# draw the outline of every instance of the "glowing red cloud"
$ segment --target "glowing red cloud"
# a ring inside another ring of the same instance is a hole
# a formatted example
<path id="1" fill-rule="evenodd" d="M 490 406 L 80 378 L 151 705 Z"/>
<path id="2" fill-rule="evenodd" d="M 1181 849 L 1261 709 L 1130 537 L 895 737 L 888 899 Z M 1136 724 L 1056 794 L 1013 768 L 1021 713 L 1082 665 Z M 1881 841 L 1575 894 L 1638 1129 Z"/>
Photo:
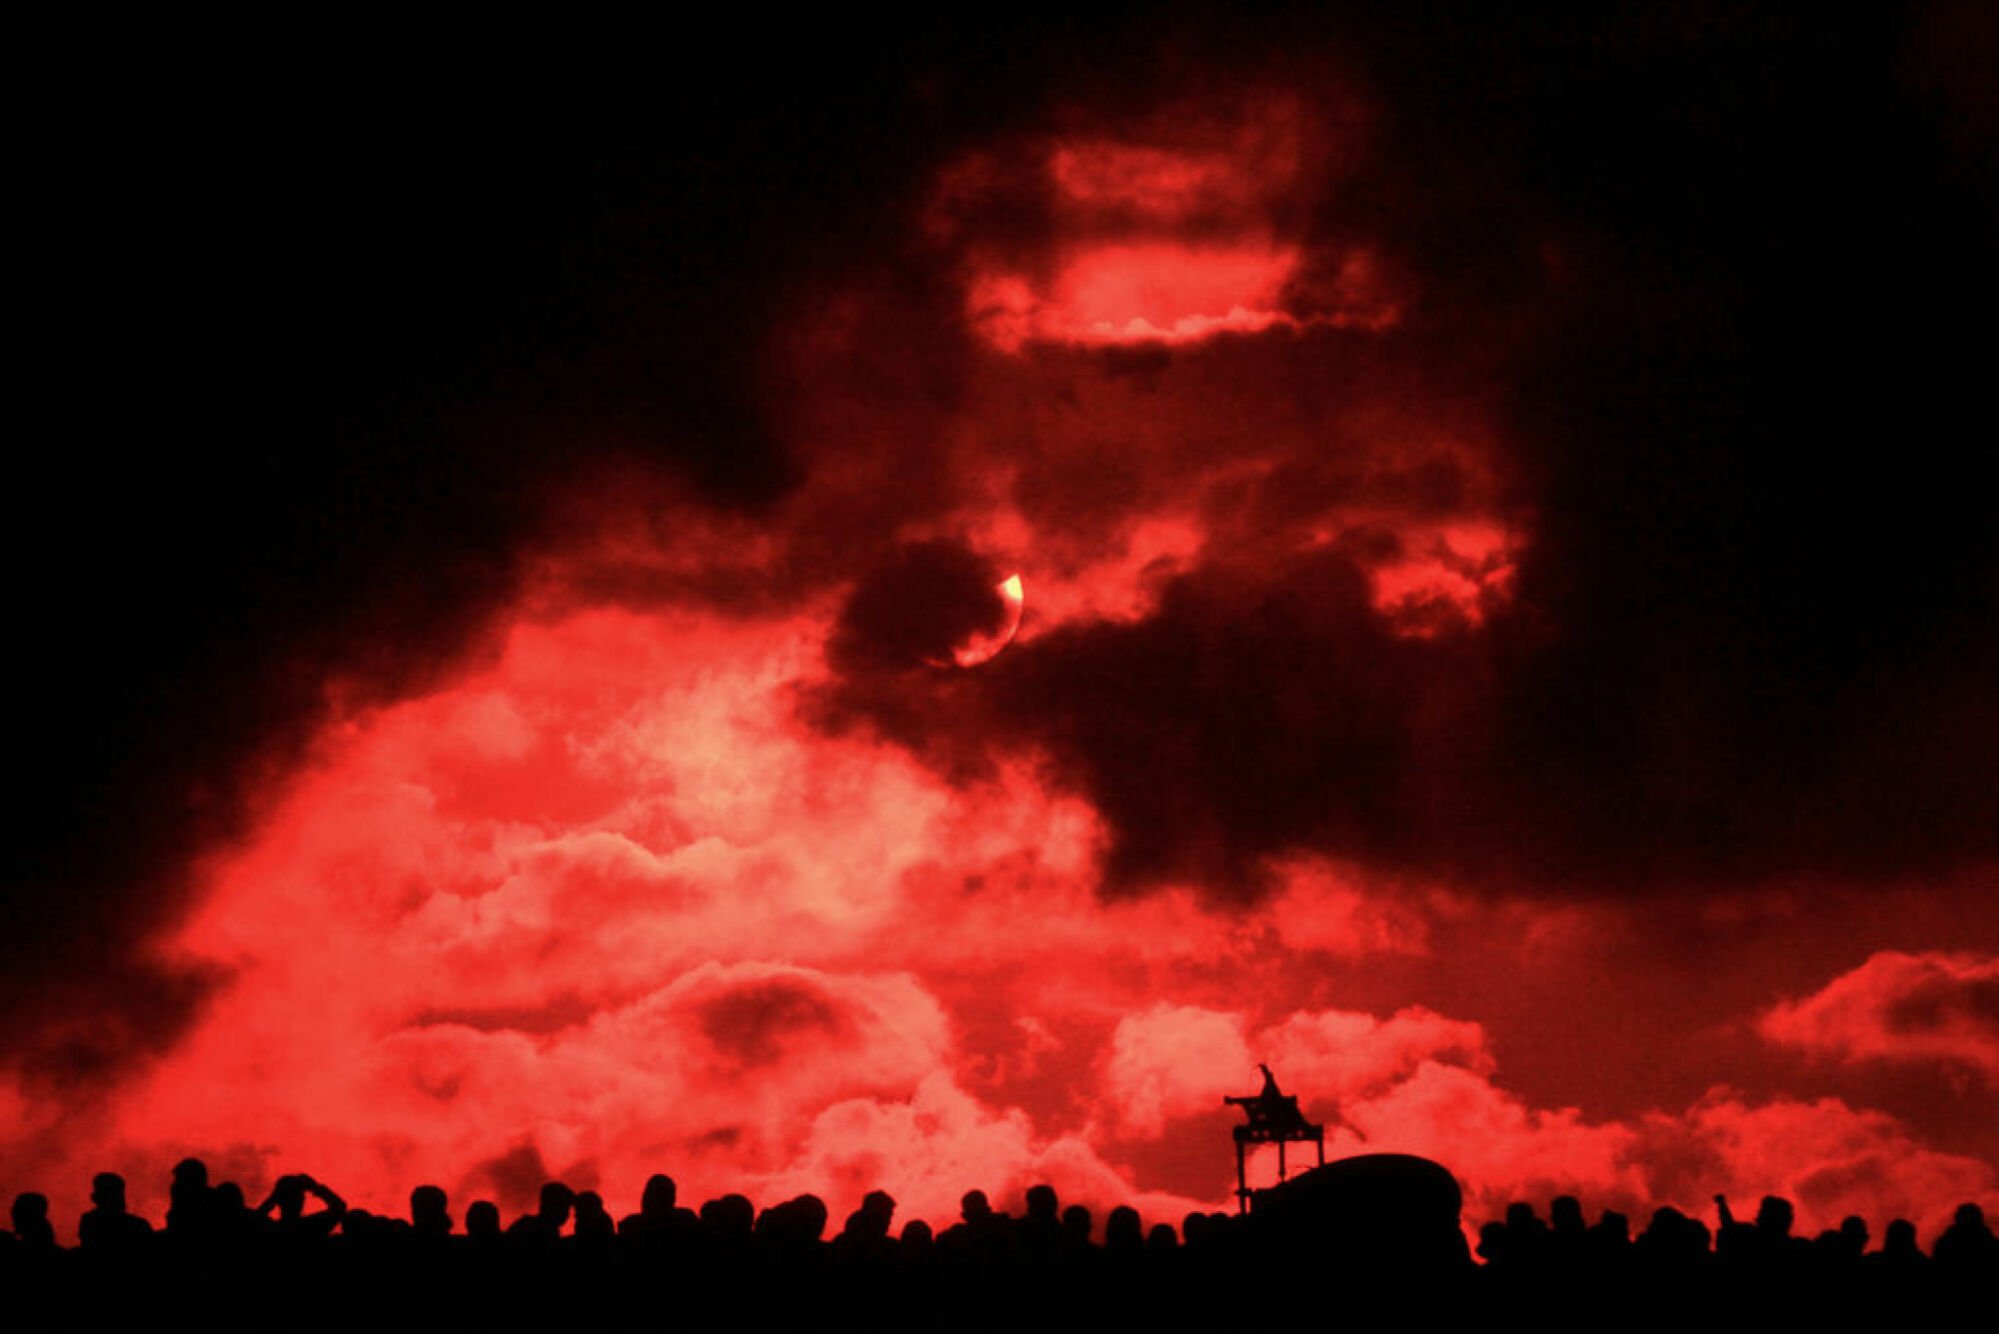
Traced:
<path id="1" fill-rule="evenodd" d="M 1960 953 L 1911 954 L 1885 950 L 1808 996 L 1780 1003 L 1763 1017 L 1759 1026 L 1764 1037 L 1819 1055 L 1852 1062 L 1936 1063 L 1979 1073 L 1987 1081 L 1999 1085 L 1999 958 Z"/>
<path id="2" fill-rule="evenodd" d="M 1293 185 L 1298 169 L 1295 144 L 1251 140 L 1207 150 L 1102 140 L 1059 143 L 1047 157 L 1048 173 L 1064 205 L 1078 218 L 1124 215 L 1130 226 L 1180 226 L 1243 209 Z"/>
<path id="3" fill-rule="evenodd" d="M 1185 689 L 1116 734 L 1124 757 L 1173 741 L 1174 707 L 1240 658 L 1206 650 L 1251 630 L 1280 668 L 1314 635 L 1312 668 L 1263 692 L 1258 673 L 1204 701 L 1232 741 L 1238 710 L 1337 726 L 1301 747 L 1306 780 L 1369 713 L 1322 706 L 1329 678 L 1368 644 L 1388 647 L 1369 685 L 1454 644 L 1477 669 L 1533 536 L 1488 404 L 1403 323 L 1408 280 L 1382 235 L 1306 236 L 1295 224 L 1324 175 L 1296 104 L 1027 142 L 1013 168 L 975 154 L 944 174 L 930 237 L 959 281 L 935 302 L 866 280 L 803 301 L 770 355 L 771 409 L 801 480 L 762 511 L 726 514 L 622 477 L 581 482 L 517 604 L 495 611 L 493 659 L 426 694 L 331 725 L 243 838 L 199 868 L 204 894 L 159 952 L 228 978 L 181 1045 L 113 1091 L 92 1120 L 59 1127 L 12 1072 L 0 1084 L 6 1162 L 58 1163 L 58 1211 L 108 1162 L 132 1176 L 135 1203 L 155 1211 L 168 1164 L 198 1151 L 253 1187 L 303 1167 L 372 1209 L 395 1209 L 421 1179 L 521 1208 L 545 1171 L 629 1207 L 647 1173 L 672 1171 L 688 1195 L 824 1193 L 836 1215 L 881 1186 L 912 1216 L 946 1220 L 972 1185 L 1010 1201 L 1038 1178 L 1093 1206 L 1133 1200 L 1153 1218 L 1227 1201 L 1233 1167 L 1221 1095 L 1251 1091 L 1266 1060 L 1344 1150 L 1401 1150 L 1439 1157 L 1465 1178 L 1475 1221 L 1514 1199 L 1574 1190 L 1595 1205 L 1701 1207 L 1713 1190 L 1795 1193 L 1808 1227 L 1898 1211 L 1931 1223 L 1958 1201 L 1993 1191 L 1992 1169 L 1845 1097 L 1680 1086 L 1669 1099 L 1630 1071 L 1650 1054 L 1567 1045 L 1579 1009 L 1646 1008 L 1645 995 L 1549 984 L 1548 960 L 1608 952 L 1623 937 L 1670 936 L 1650 907 L 1577 909 L 1526 895 L 1497 908 L 1298 833 L 1254 847 L 1261 894 L 1229 902 L 1195 870 L 1106 898 L 1115 804 L 1060 767 L 1061 730 L 968 737 L 995 682 L 1028 679 L 1057 644 L 1125 637 L 1141 647 L 1105 671 L 1108 703 L 1191 662 Z M 1983 957 L 1884 954 L 1799 1001 L 1760 991 L 1686 1027 L 1759 1025 L 1770 1042 L 1852 1057 L 1955 1060 L 1990 1070 Z M 1011 632 L 1017 597 L 943 627 L 870 590 L 868 569 L 915 549 L 950 567 L 937 606 L 1018 568 L 1036 603 L 1009 652 L 980 672 L 936 670 L 971 633 Z M 883 710 L 830 722 L 810 707 L 844 671 L 885 687 Z M 971 755 L 954 769 L 893 728 L 912 699 Z M 1614 1112 L 1548 1087 L 1548 1067 L 1629 1095 Z M 1457 732 L 1437 728 L 1439 760 L 1406 781 L 1457 780 Z M 1220 820 L 1190 801 L 1171 835 L 1220 841 Z M 1242 739 L 1252 762 L 1292 739 L 1288 726 Z M 1389 781 L 1362 763 L 1352 787 L 1366 799 Z"/>
<path id="4" fill-rule="evenodd" d="M 1633 1207 L 1669 1198 L 1694 1208 L 1716 1182 L 1746 1194 L 1792 1189 L 1811 1223 L 1850 1209 L 1897 1209 L 1928 1220 L 1992 1185 L 1985 1165 L 1931 1150 L 1882 1113 L 1718 1094 L 1683 1114 L 1601 1122 L 1509 1093 L 1482 1025 L 1408 1004 L 1385 1013 L 1314 1003 L 1328 960 L 1409 957 L 1429 948 L 1422 909 L 1317 862 L 1296 861 L 1264 913 L 1220 914 L 1177 892 L 1105 905 L 1094 893 L 1098 824 L 1086 805 L 1044 792 L 1028 765 L 955 790 L 885 742 L 815 735 L 793 713 L 794 688 L 817 673 L 825 621 L 602 613 L 516 626 L 499 661 L 450 688 L 335 728 L 253 838 L 213 863 L 206 904 L 163 949 L 232 973 L 188 1040 L 63 1140 L 73 1172 L 115 1161 L 150 1209 L 171 1160 L 197 1150 L 256 1188 L 292 1167 L 309 1168 L 367 1207 L 393 1210 L 416 1180 L 522 1207 L 543 1172 L 597 1188 L 623 1208 L 650 1171 L 671 1170 L 694 1198 L 741 1188 L 766 1199 L 810 1189 L 847 1209 L 866 1188 L 887 1187 L 911 1215 L 947 1220 L 964 1188 L 980 1184 L 1008 1200 L 1040 1178 L 1095 1206 L 1134 1200 L 1154 1218 L 1221 1201 L 1230 1173 L 1220 1096 L 1252 1087 L 1256 1060 L 1270 1061 L 1333 1133 L 1332 1150 L 1413 1150 L 1451 1162 L 1480 1210 L 1560 1188 Z"/>
<path id="5" fill-rule="evenodd" d="M 1300 328 L 1307 322 L 1278 308 L 1283 291 L 1299 260 L 1295 250 L 1255 244 L 1213 247 L 1163 242 L 1095 245 L 1068 255 L 1045 291 L 1019 274 L 987 273 L 975 278 L 967 294 L 967 315 L 980 335 L 1002 351 L 1014 352 L 1035 340 L 1081 344 L 1186 343 L 1222 333 L 1258 333 L 1275 327 Z"/>
<path id="6" fill-rule="evenodd" d="M 1478 626 L 1492 609 L 1510 600 L 1514 572 L 1513 551 L 1518 539 L 1503 526 L 1486 520 L 1445 524 L 1432 533 L 1411 532 L 1405 535 L 1405 549 L 1399 556 L 1374 567 L 1375 603 L 1402 633 L 1419 636 L 1431 634 L 1444 626 Z"/>
<path id="7" fill-rule="evenodd" d="M 1366 245 L 1352 245 L 1336 258 L 1315 256 L 1313 281 L 1304 282 L 1307 255 L 1281 235 L 1281 221 L 1304 201 L 1302 111 L 1281 98 L 1188 135 L 1186 123 L 1171 128 L 1178 141 L 1152 142 L 1081 137 L 1055 139 L 1041 154 L 1041 180 L 1022 176 L 1011 188 L 1043 197 L 1049 236 L 1027 255 L 1009 256 L 1016 244 L 982 244 L 978 219 L 990 194 L 1008 188 L 1002 169 L 989 160 L 972 157 L 941 181 L 932 227 L 968 250 L 966 316 L 975 333 L 1000 351 L 1015 353 L 1034 343 L 1092 346 L 1199 343 L 1218 335 L 1331 327 L 1379 330 L 1394 325 L 1400 311 Z"/>
<path id="8" fill-rule="evenodd" d="M 1212 1111 L 1226 1094 L 1242 1092 L 1243 1074 L 1261 1062 L 1282 1069 L 1294 1088 L 1309 1089 L 1312 1102 L 1335 1107 L 1408 1079 L 1423 1062 L 1443 1058 L 1486 1073 L 1492 1068 L 1478 1025 L 1451 1021 L 1416 1007 L 1382 1020 L 1366 1014 L 1332 1011 L 1300 1012 L 1255 1033 L 1245 1033 L 1241 1015 L 1189 1006 L 1161 1005 L 1121 1021 L 1113 1035 L 1104 1078 L 1105 1093 L 1120 1123 L 1130 1131 L 1158 1135 L 1168 1120 Z"/>

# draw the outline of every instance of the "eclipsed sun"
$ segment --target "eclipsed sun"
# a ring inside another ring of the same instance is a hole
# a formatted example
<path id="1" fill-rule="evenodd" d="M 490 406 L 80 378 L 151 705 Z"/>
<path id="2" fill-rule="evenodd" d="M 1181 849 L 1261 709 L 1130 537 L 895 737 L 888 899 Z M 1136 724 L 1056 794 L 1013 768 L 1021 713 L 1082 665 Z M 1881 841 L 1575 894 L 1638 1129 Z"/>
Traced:
<path id="1" fill-rule="evenodd" d="M 1015 573 L 995 586 L 1006 608 L 1005 622 L 994 631 L 975 634 L 953 649 L 952 660 L 958 667 L 969 668 L 987 662 L 998 654 L 1013 640 L 1020 626 L 1024 609 L 1024 590 L 1020 575 Z"/>

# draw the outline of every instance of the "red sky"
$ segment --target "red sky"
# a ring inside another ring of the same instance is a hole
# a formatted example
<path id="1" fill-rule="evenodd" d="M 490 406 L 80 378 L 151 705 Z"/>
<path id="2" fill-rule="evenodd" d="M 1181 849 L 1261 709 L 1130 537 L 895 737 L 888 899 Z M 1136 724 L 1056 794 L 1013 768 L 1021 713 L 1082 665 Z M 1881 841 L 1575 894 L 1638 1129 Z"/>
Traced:
<path id="1" fill-rule="evenodd" d="M 139 1209 L 158 1212 L 168 1165 L 193 1152 L 250 1188 L 307 1169 L 366 1207 L 397 1211 L 420 1181 L 519 1210 L 546 1176 L 599 1189 L 618 1211 L 661 1169 L 689 1196 L 824 1194 L 837 1216 L 875 1186 L 936 1221 L 973 1185 L 1014 1203 L 1030 1183 L 1163 1219 L 1226 1202 L 1233 1166 L 1222 1095 L 1254 1091 L 1264 1061 L 1330 1131 L 1329 1150 L 1430 1154 L 1466 1182 L 1473 1216 L 1571 1191 L 1592 1211 L 1787 1194 L 1807 1229 L 1908 1215 L 1929 1238 L 1960 1200 L 1999 1209 L 1999 844 L 1992 835 L 1992 569 L 1935 479 L 1849 474 L 1820 450 L 1846 408 L 1815 402 L 1771 445 L 1759 413 L 1784 394 L 1732 378 L 1770 340 L 1798 354 L 1800 272 L 1736 292 L 1762 251 L 1705 241 L 1698 207 L 1653 226 L 1607 184 L 1589 212 L 1553 165 L 1475 152 L 1434 164 L 1421 90 L 1347 46 L 1312 60 L 1265 58 L 1154 86 L 1083 75 L 925 148 L 867 214 L 885 238 L 768 274 L 728 351 L 787 480 L 744 505 L 624 439 L 545 463 L 503 542 L 509 576 L 454 607 L 455 649 L 385 685 L 375 658 L 302 649 L 291 745 L 264 748 L 239 820 L 168 859 L 172 908 L 133 916 L 121 965 L 188 980 L 199 995 L 144 1053 L 79 1086 L 24 1050 L 0 1070 L 0 1169 L 73 1217 L 91 1170 L 124 1170 Z M 998 583 L 1018 574 L 1026 608 L 1012 643 L 976 666 L 941 665 L 1007 623 Z M 1935 521 L 1881 520 L 1882 566 L 1860 567 L 1854 518 L 1916 497 Z M 434 628 L 400 602 L 367 641 L 423 643 Z M 1821 378 L 1785 360 L 1774 381 Z"/>

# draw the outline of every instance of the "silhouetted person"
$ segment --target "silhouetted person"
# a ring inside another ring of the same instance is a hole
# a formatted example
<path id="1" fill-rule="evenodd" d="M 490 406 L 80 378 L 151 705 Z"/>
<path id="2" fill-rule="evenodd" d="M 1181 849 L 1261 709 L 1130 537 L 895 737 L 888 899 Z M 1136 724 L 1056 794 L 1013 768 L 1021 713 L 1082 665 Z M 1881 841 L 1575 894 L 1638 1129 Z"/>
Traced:
<path id="1" fill-rule="evenodd" d="M 502 1241 L 504 1236 L 499 1208 L 494 1202 L 487 1200 L 476 1200 L 467 1209 L 465 1217 L 466 1235 L 475 1250 L 483 1252 L 496 1248 Z"/>
<path id="2" fill-rule="evenodd" d="M 1866 1250 L 1869 1237 L 1869 1232 L 1865 1220 L 1857 1215 L 1850 1215 L 1843 1219 L 1838 1229 L 1824 1229 L 1812 1242 L 1813 1262 L 1826 1275 L 1850 1271 Z"/>
<path id="3" fill-rule="evenodd" d="M 1879 1277 L 1898 1282 L 1922 1278 L 1931 1261 L 1919 1248 L 1915 1225 L 1907 1219 L 1897 1218 L 1890 1222 L 1885 1231 L 1881 1250 L 1864 1258 L 1870 1271 Z"/>
<path id="4" fill-rule="evenodd" d="M 782 1202 L 764 1210 L 755 1221 L 755 1236 L 768 1255 L 796 1264 L 806 1261 L 822 1242 L 829 1219 L 829 1211 L 822 1198 L 808 1193 Z M 843 1239 L 854 1226 L 854 1218 L 850 1217 Z"/>
<path id="5" fill-rule="evenodd" d="M 1581 1262 L 1588 1229 L 1580 1201 L 1572 1195 L 1560 1195 L 1551 1200 L 1548 1238 L 1551 1256 L 1559 1263 L 1572 1265 Z"/>
<path id="6" fill-rule="evenodd" d="M 93 1208 L 80 1217 L 78 1225 L 78 1242 L 86 1252 L 108 1254 L 127 1254 L 146 1245 L 154 1232 L 149 1221 L 127 1211 L 125 1179 L 117 1173 L 103 1172 L 94 1177 L 91 1195 Z"/>
<path id="7" fill-rule="evenodd" d="M 1258 1063 L 1264 1081 L 1259 1093 L 1252 1098 L 1224 1097 L 1225 1103 L 1242 1107 L 1251 1125 L 1264 1125 L 1283 1131 L 1304 1125 L 1304 1119 L 1296 1097 L 1283 1094 L 1270 1068 L 1265 1064 Z"/>
<path id="8" fill-rule="evenodd" d="M 517 1218 L 506 1230 L 510 1240 L 533 1245 L 552 1245 L 560 1236 L 571 1215 L 575 1201 L 575 1193 L 562 1182 L 548 1182 L 541 1186 L 537 1211 Z"/>
<path id="9" fill-rule="evenodd" d="M 346 1204 L 336 1193 L 307 1174 L 299 1173 L 280 1177 L 267 1198 L 256 1210 L 257 1216 L 274 1219 L 278 1236 L 283 1239 L 301 1242 L 320 1240 L 332 1235 L 348 1211 Z M 305 1212 L 308 1196 L 320 1200 L 321 1208 L 309 1214 Z"/>
<path id="10" fill-rule="evenodd" d="M 1536 1270 L 1545 1266 L 1549 1260 L 1552 1244 L 1552 1234 L 1548 1224 L 1541 1220 L 1529 1202 L 1513 1202 L 1506 1209 L 1502 1248 L 1499 1255 L 1488 1257 L 1501 1265 Z"/>
<path id="11" fill-rule="evenodd" d="M 208 1193 L 205 1235 L 219 1247 L 241 1246 L 258 1233 L 265 1216 L 250 1212 L 242 1187 L 234 1181 L 224 1181 L 214 1186 Z"/>
<path id="12" fill-rule="evenodd" d="M 1479 1240 L 1474 1249 L 1477 1256 L 1488 1264 L 1503 1266 L 1506 1262 L 1507 1252 L 1506 1243 L 1507 1231 L 1506 1224 L 1499 1220 L 1488 1220 L 1479 1227 Z"/>
<path id="13" fill-rule="evenodd" d="M 38 1192 L 24 1192 L 16 1196 L 11 1207 L 12 1229 L 18 1245 L 25 1254 L 52 1254 L 59 1249 L 49 1217 L 49 1203 L 45 1195 Z"/>
<path id="14" fill-rule="evenodd" d="M 1967 1202 L 1957 1208 L 1951 1225 L 1938 1237 L 1931 1254 L 1939 1269 L 1954 1274 L 1999 1273 L 1999 1242 L 1986 1222 L 1980 1205 Z"/>
<path id="15" fill-rule="evenodd" d="M 1669 1205 L 1655 1210 L 1645 1231 L 1634 1244 L 1635 1256 L 1647 1270 L 1657 1273 L 1685 1272 L 1703 1263 L 1708 1257 L 1710 1234 L 1705 1224 Z"/>
<path id="16" fill-rule="evenodd" d="M 616 1230 L 614 1221 L 606 1209 L 598 1192 L 586 1190 L 575 1195 L 573 1236 L 586 1245 L 596 1247 L 608 1246 L 615 1238 Z"/>
<path id="17" fill-rule="evenodd" d="M 1616 1210 L 1606 1210 L 1595 1225 L 1591 1226 L 1586 1236 L 1585 1251 L 1591 1265 L 1601 1272 L 1613 1275 L 1621 1274 L 1632 1258 L 1632 1242 L 1628 1216 Z"/>
<path id="18" fill-rule="evenodd" d="M 993 1210 L 983 1190 L 973 1189 L 961 1196 L 961 1221 L 948 1228 L 938 1239 L 938 1246 L 950 1256 L 982 1262 L 991 1262 L 1012 1246 L 1011 1219 Z"/>
<path id="19" fill-rule="evenodd" d="M 1030 1187 L 1025 1196 L 1026 1212 L 1017 1229 L 1021 1246 L 1035 1257 L 1046 1258 L 1058 1249 L 1061 1239 L 1059 1196 L 1051 1185 L 1043 1183 Z"/>
<path id="20" fill-rule="evenodd" d="M 640 1245 L 654 1247 L 685 1241 L 692 1236 L 699 1223 L 694 1211 L 677 1206 L 677 1186 L 672 1177 L 662 1174 L 652 1174 L 643 1187 L 639 1212 L 624 1217 L 618 1224 L 619 1236 Z"/>
<path id="21" fill-rule="evenodd" d="M 850 1214 L 843 1225 L 837 1244 L 845 1255 L 879 1255 L 885 1250 L 897 1202 L 886 1191 L 874 1190 L 865 1196 L 859 1208 Z"/>
<path id="22" fill-rule="evenodd" d="M 196 1158 L 186 1158 L 173 1168 L 165 1225 L 168 1232 L 177 1236 L 198 1239 L 212 1232 L 213 1211 L 208 1171 L 205 1162 Z"/>
<path id="23" fill-rule="evenodd" d="M 380 1217 L 365 1209 L 352 1207 L 341 1212 L 337 1228 L 340 1236 L 353 1242 L 358 1253 L 375 1256 L 392 1241 L 399 1220 Z"/>
<path id="24" fill-rule="evenodd" d="M 415 1237 L 427 1241 L 449 1237 L 454 1223 L 448 1210 L 448 1196 L 440 1186 L 425 1184 L 415 1188 L 410 1195 L 410 1218 L 412 1231 Z"/>
<path id="25" fill-rule="evenodd" d="M 755 1214 L 754 1205 L 748 1198 L 738 1193 L 730 1193 L 705 1202 L 699 1212 L 699 1220 L 705 1237 L 712 1241 L 731 1244 L 747 1241 L 753 1233 Z"/>
<path id="26" fill-rule="evenodd" d="M 1726 1262 L 1753 1270 L 1768 1270 L 1793 1263 L 1806 1243 L 1791 1235 L 1795 1214 L 1789 1201 L 1775 1195 L 1762 1197 L 1754 1224 L 1744 1224 L 1735 1219 L 1725 1196 L 1717 1194 L 1714 1198 L 1718 1210 L 1720 1225 L 1715 1238 L 1715 1254 Z"/>
<path id="27" fill-rule="evenodd" d="M 1142 1221 L 1138 1212 L 1127 1204 L 1113 1207 L 1105 1220 L 1104 1246 L 1107 1253 L 1114 1256 L 1127 1257 L 1136 1255 L 1143 1247 Z"/>

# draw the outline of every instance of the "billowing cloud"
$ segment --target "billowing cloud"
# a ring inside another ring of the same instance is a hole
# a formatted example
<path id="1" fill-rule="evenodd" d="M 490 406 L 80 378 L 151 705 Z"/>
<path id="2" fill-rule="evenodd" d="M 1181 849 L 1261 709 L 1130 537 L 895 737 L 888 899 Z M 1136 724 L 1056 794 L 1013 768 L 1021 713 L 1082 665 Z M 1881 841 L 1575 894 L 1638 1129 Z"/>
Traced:
<path id="1" fill-rule="evenodd" d="M 1379 1093 L 1404 1080 L 1424 1063 L 1441 1060 L 1484 1073 L 1493 1068 L 1480 1029 L 1412 1006 L 1383 1020 L 1364 1013 L 1332 1011 L 1300 1012 L 1261 1030 L 1246 1031 L 1242 1015 L 1192 1006 L 1161 1005 L 1123 1019 L 1112 1033 L 1103 1084 L 1113 1116 L 1127 1130 L 1157 1136 L 1168 1120 L 1214 1111 L 1226 1095 L 1242 1095 L 1247 1073 L 1260 1063 L 1276 1066 L 1295 1087 L 1308 1089 L 1316 1100 L 1338 1106 Z"/>
<path id="2" fill-rule="evenodd" d="M 1767 1039 L 1832 1059 L 1857 1062 L 1932 1062 L 1975 1072 L 1990 1083 L 1999 1084 L 1999 958 L 1963 953 L 1882 951 L 1808 996 L 1781 1001 L 1760 1019 L 1758 1029 Z"/>
<path id="3" fill-rule="evenodd" d="M 1860 1067 L 1991 1069 L 1989 873 L 1998 856 L 1999 548 L 1959 446 L 1991 405 L 1973 327 L 1995 303 L 1990 196 L 1966 184 L 1961 88 L 1870 26 L 1419 23 L 1382 11 L 1243 24 L 1197 14 L 977 45 L 926 36 L 741 79 L 648 80 L 634 114 L 558 117 L 437 152 L 420 114 L 342 128 L 338 155 L 274 107 L 242 141 L 170 134 L 255 198 L 190 198 L 188 234 L 120 240 L 168 273 L 202 273 L 220 342 L 162 332 L 152 382 L 121 348 L 72 400 L 145 405 L 94 438 L 200 436 L 107 478 L 93 449 L 37 450 L 11 568 L 28 572 L 9 692 L 27 723 L 0 933 L 0 1168 L 59 1197 L 106 1164 L 144 1181 L 192 1150 L 247 1180 L 303 1165 L 380 1207 L 423 1177 L 517 1201 L 547 1172 L 625 1192 L 662 1166 L 702 1191 L 891 1188 L 920 1212 L 1045 1172 L 1095 1200 L 1220 1201 L 1232 1182 L 1220 1100 L 1270 1062 L 1348 1147 L 1402 1147 L 1452 1162 L 1482 1205 L 1559 1188 L 1628 1203 L 1784 1188 L 1818 1211 L 1935 1211 L 1990 1189 L 1991 1121 L 1919 1096 L 1877 1108 Z M 1020 573 L 1026 605 L 1006 652 L 970 665 L 957 652 L 1015 624 L 997 581 Z M 1836 1058 L 1799 1075 L 1768 1042 Z"/>

